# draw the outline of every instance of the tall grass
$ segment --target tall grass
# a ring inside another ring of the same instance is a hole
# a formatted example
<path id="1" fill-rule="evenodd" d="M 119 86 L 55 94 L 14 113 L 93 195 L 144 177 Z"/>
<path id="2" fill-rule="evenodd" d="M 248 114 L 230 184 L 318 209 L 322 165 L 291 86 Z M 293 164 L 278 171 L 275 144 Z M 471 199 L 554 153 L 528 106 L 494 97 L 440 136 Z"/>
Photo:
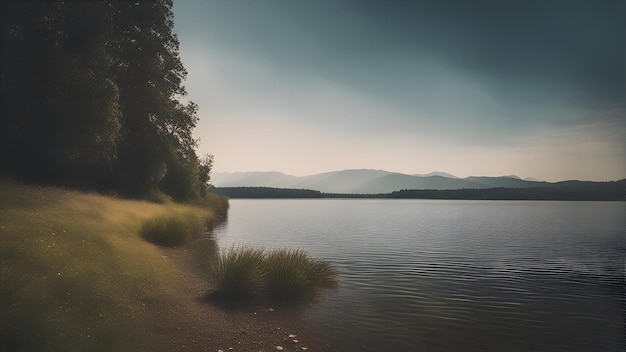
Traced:
<path id="1" fill-rule="evenodd" d="M 315 259 L 311 258 L 305 251 L 298 249 L 278 249 L 271 252 L 266 256 L 264 264 L 266 289 L 271 298 L 278 299 L 289 299 L 301 297 L 306 295 L 313 294 L 315 290 L 321 287 L 329 287 L 336 283 L 336 272 L 329 263 L 323 260 Z"/>
<path id="2" fill-rule="evenodd" d="M 31 187 L 0 180 L 0 351 L 123 351 L 154 350 L 153 321 L 158 321 L 163 313 L 172 314 L 170 307 L 175 307 L 177 314 L 185 314 L 193 309 L 182 287 L 180 272 L 164 260 L 160 249 L 147 243 L 139 235 L 144 220 L 172 213 L 183 218 L 193 212 L 200 220 L 211 211 L 174 203 L 164 204 L 125 200 L 49 187 Z"/>
<path id="3" fill-rule="evenodd" d="M 140 232 L 142 237 L 148 241 L 164 247 L 175 247 L 183 245 L 188 239 L 207 230 L 207 220 L 204 220 L 195 212 L 188 211 L 181 214 L 161 214 L 143 221 Z"/>
<path id="4" fill-rule="evenodd" d="M 332 286 L 337 283 L 335 269 L 326 261 L 311 258 L 305 251 L 298 249 L 278 249 L 267 252 L 263 250 L 249 247 L 233 247 L 226 252 L 219 255 L 212 271 L 216 294 L 224 298 L 230 297 L 235 298 L 247 297 L 276 299 L 290 301 L 315 294 L 319 288 Z"/>
<path id="5" fill-rule="evenodd" d="M 247 247 L 232 247 L 231 249 L 217 257 L 213 267 L 213 282 L 218 289 L 216 290 L 218 295 L 225 298 L 230 297 L 235 299 L 250 297 L 262 287 L 264 273 L 263 270 L 264 252 L 262 249 Z"/>

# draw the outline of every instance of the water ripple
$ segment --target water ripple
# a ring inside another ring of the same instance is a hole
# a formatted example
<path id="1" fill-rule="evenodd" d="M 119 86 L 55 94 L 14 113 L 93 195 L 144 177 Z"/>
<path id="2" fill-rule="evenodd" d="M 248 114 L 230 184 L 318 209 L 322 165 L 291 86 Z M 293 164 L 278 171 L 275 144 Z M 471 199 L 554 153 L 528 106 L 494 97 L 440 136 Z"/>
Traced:
<path id="1" fill-rule="evenodd" d="M 222 247 L 237 243 L 302 248 L 333 263 L 340 271 L 340 285 L 317 305 L 311 322 L 326 334 L 338 351 L 375 351 L 392 350 L 425 351 L 622 351 L 624 320 L 624 250 L 626 246 L 625 203 L 562 202 L 364 201 L 253 201 L 233 200 L 228 222 L 218 234 Z"/>

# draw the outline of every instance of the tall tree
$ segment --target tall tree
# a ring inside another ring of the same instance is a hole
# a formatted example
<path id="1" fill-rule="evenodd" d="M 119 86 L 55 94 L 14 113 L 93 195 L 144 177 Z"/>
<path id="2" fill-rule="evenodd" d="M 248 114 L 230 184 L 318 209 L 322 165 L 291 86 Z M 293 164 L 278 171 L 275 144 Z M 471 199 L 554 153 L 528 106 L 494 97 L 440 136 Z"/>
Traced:
<path id="1" fill-rule="evenodd" d="M 43 3 L 26 1 L 22 2 L 4 2 L 2 10 L 2 58 L 2 167 L 4 171 L 26 180 L 68 184 L 86 187 L 99 187 L 103 184 L 102 176 L 109 171 L 115 158 L 120 114 L 117 88 L 109 76 L 110 56 L 105 49 L 112 31 L 106 5 L 99 2 L 72 2 L 52 1 Z"/>
<path id="2" fill-rule="evenodd" d="M 183 102 L 186 92 L 182 83 L 187 73 L 180 59 L 178 39 L 173 32 L 172 0 L 97 0 L 75 1 L 53 0 L 45 1 L 3 1 L 2 15 L 2 172 L 24 180 L 93 188 L 111 188 L 127 196 L 145 197 L 161 190 L 178 200 L 196 200 L 204 195 L 208 188 L 210 165 L 199 159 L 195 151 L 197 144 L 192 135 L 197 119 L 197 106 L 192 102 Z"/>
<path id="3" fill-rule="evenodd" d="M 117 33 L 112 49 L 118 59 L 114 66 L 114 78 L 120 90 L 123 125 L 121 137 L 122 146 L 117 164 L 117 187 L 125 193 L 132 195 L 143 194 L 156 190 L 165 179 L 166 190 L 173 191 L 175 182 L 198 182 L 196 175 L 187 175 L 186 179 L 181 178 L 183 173 L 194 174 L 197 167 L 197 158 L 195 152 L 196 143 L 191 134 L 197 122 L 197 106 L 192 103 L 183 104 L 179 100 L 187 94 L 182 83 L 187 73 L 179 57 L 179 42 L 173 31 L 172 0 L 150 1 L 113 2 L 114 12 L 113 20 Z M 195 191 L 176 194 L 175 198 L 191 198 L 197 195 Z"/>

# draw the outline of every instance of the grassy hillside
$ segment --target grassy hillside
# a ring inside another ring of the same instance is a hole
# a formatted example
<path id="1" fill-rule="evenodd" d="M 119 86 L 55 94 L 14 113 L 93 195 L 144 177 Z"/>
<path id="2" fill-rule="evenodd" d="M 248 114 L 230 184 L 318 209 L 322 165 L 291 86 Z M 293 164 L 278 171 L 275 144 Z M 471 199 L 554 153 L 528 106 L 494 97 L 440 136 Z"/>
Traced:
<path id="1" fill-rule="evenodd" d="M 181 291 L 180 278 L 175 269 L 166 264 L 161 248 L 144 240 L 140 234 L 142 225 L 146 219 L 175 214 L 212 223 L 217 221 L 215 210 L 172 203 L 160 204 L 126 200 L 53 188 L 25 186 L 2 181 L 0 189 L 0 350 L 19 351 L 112 351 L 151 350 L 155 341 L 150 335 L 150 326 L 158 320 L 159 312 L 173 307 L 182 312 L 190 308 Z M 216 209 L 224 209 L 224 199 L 216 198 Z"/>

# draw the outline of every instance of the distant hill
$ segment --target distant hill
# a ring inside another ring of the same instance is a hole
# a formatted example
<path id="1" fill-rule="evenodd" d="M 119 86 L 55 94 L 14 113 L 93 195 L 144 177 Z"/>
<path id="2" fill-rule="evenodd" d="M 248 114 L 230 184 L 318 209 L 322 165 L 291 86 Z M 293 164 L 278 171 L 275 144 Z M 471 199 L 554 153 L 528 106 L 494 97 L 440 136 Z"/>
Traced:
<path id="1" fill-rule="evenodd" d="M 530 181 L 524 180 L 517 177 L 512 176 L 492 177 L 483 177 L 471 176 L 464 179 L 486 186 L 485 188 L 494 188 L 498 187 L 511 188 L 526 188 L 543 187 L 551 185 L 547 182 Z"/>
<path id="2" fill-rule="evenodd" d="M 541 182 L 542 180 L 532 177 L 528 177 L 523 179 L 526 181 L 534 181 Z"/>
<path id="3" fill-rule="evenodd" d="M 298 182 L 290 185 L 289 187 L 296 188 L 302 188 L 318 190 L 323 192 L 332 193 L 372 193 L 376 191 L 367 187 L 367 185 L 375 181 L 391 174 L 390 172 L 381 170 L 373 170 L 361 169 L 359 170 L 344 170 L 340 171 L 323 173 L 314 175 L 301 177 Z"/>
<path id="4" fill-rule="evenodd" d="M 433 189 L 437 190 L 471 188 L 475 189 L 488 188 L 483 184 L 475 182 L 470 180 L 451 178 L 440 176 L 428 176 L 424 177 L 401 174 L 390 174 L 380 177 L 365 184 L 361 187 L 355 190 L 351 193 L 388 193 L 404 189 Z"/>
<path id="5" fill-rule="evenodd" d="M 287 175 L 280 172 L 244 172 L 222 173 L 217 172 L 211 174 L 211 177 L 213 184 L 219 187 L 238 187 L 242 186 L 263 187 L 288 187 L 289 184 L 297 182 L 299 178 L 295 176 Z"/>
<path id="6" fill-rule="evenodd" d="M 316 174 L 308 176 L 299 177 L 288 175 L 278 172 L 246 172 L 224 173 L 216 173 L 212 174 L 212 182 L 217 187 L 271 187 L 291 189 L 311 189 L 331 193 L 354 193 L 362 191 L 369 193 L 366 189 L 365 185 L 391 173 L 387 171 L 377 170 L 346 170 Z"/>
<path id="7" fill-rule="evenodd" d="M 435 171 L 427 174 L 412 174 L 411 176 L 427 177 L 430 176 L 441 176 L 450 178 L 454 178 L 458 179 L 459 177 L 453 175 L 445 172 Z"/>
<path id="8" fill-rule="evenodd" d="M 541 181 L 523 180 L 516 176 L 489 177 L 477 176 L 462 178 L 443 172 L 436 172 L 425 174 L 411 175 L 380 170 L 358 169 L 329 172 L 300 177 L 289 175 L 279 172 L 252 172 L 216 173 L 212 174 L 212 182 L 217 187 L 263 187 L 318 190 L 327 193 L 348 193 L 368 194 L 383 193 L 411 189 L 451 190 L 460 189 L 513 188 L 527 188 L 547 187 L 553 184 Z"/>

